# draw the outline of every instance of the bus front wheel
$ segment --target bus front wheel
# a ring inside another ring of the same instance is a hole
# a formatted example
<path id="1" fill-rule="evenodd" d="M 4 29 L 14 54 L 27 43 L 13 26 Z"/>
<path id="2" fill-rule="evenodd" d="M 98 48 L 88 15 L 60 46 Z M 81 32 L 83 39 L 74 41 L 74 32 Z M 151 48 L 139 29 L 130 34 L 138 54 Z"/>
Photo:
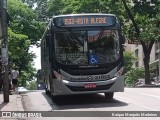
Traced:
<path id="1" fill-rule="evenodd" d="M 103 93 L 105 94 L 105 98 L 108 99 L 113 99 L 114 93 L 112 92 L 110 93 Z"/>
<path id="2" fill-rule="evenodd" d="M 46 95 L 50 95 L 50 91 L 45 87 L 45 91 Z"/>

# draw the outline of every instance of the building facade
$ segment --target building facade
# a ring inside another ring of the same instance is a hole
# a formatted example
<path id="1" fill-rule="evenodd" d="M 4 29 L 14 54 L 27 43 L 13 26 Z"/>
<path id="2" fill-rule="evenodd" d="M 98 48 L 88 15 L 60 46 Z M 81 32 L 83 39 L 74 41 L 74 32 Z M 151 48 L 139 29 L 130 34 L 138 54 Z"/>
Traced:
<path id="1" fill-rule="evenodd" d="M 152 48 L 150 56 L 150 63 L 149 61 L 150 71 L 151 69 L 153 73 L 152 75 L 155 80 L 160 80 L 160 70 L 159 72 L 160 66 L 160 59 L 159 61 L 160 57 L 160 42 L 155 42 Z M 126 44 L 125 47 L 126 45 L 126 50 L 129 51 L 130 51 L 138 58 L 137 61 L 135 61 L 133 66 L 136 67 L 140 67 L 140 68 L 144 67 L 144 63 L 143 61 L 144 55 L 142 45 L 134 44 Z"/>

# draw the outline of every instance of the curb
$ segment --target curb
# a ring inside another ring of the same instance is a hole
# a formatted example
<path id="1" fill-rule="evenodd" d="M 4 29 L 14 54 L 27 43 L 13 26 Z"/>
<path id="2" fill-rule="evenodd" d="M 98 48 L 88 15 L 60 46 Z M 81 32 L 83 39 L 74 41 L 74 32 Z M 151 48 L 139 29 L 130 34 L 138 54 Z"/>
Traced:
<path id="1" fill-rule="evenodd" d="M 143 85 L 139 86 L 135 86 L 129 87 L 130 86 L 125 86 L 125 88 L 160 88 L 160 85 Z"/>
<path id="2" fill-rule="evenodd" d="M 149 85 L 144 84 L 142 85 L 137 86 L 139 85 L 135 86 L 133 86 L 131 87 L 125 86 L 125 88 L 160 88 L 160 87 L 159 83 L 158 85 L 151 85 L 153 84 Z"/>
<path id="3" fill-rule="evenodd" d="M 18 111 L 24 111 L 23 103 L 22 100 L 22 96 L 21 95 L 17 95 L 17 105 Z"/>
<path id="4" fill-rule="evenodd" d="M 135 86 L 135 88 L 160 88 L 160 85 L 144 85 L 142 86 Z"/>

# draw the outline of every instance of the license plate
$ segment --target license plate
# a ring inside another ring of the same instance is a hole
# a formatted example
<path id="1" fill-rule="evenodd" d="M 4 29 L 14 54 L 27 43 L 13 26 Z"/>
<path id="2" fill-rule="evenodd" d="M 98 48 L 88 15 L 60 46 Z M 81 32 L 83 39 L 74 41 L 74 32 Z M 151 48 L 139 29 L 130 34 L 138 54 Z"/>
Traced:
<path id="1" fill-rule="evenodd" d="M 96 84 L 85 84 L 84 87 L 87 88 L 96 88 Z"/>

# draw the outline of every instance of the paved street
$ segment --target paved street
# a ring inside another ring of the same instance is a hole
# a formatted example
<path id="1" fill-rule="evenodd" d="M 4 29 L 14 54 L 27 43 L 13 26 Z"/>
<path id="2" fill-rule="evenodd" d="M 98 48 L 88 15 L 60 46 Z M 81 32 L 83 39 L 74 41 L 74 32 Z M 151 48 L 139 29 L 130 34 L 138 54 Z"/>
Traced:
<path id="1" fill-rule="evenodd" d="M 115 93 L 114 99 L 110 101 L 105 99 L 103 94 L 84 95 L 72 96 L 64 96 L 59 99 L 59 102 L 54 103 L 50 97 L 46 95 L 44 91 L 35 92 L 31 92 L 26 94 L 22 94 L 22 99 L 24 103 L 25 109 L 27 111 L 77 111 L 160 111 L 160 101 L 159 103 L 160 95 L 160 88 L 125 88 L 125 92 L 121 93 Z M 131 120 L 134 118 L 122 117 L 118 120 Z M 95 117 L 91 119 L 106 119 L 106 116 L 105 118 L 101 117 Z M 150 118 L 145 117 L 145 120 L 151 120 L 154 118 L 152 117 L 148 117 Z M 117 117 L 109 117 L 108 119 L 114 120 Z M 136 117 L 136 120 L 142 119 L 142 117 Z M 57 119 L 63 119 L 65 118 L 61 117 Z M 156 119 L 160 119 L 155 117 L 154 120 Z M 91 114 L 91 116 L 96 116 L 92 114 Z M 83 115 L 84 114 L 80 115 L 83 116 Z M 52 118 L 47 118 L 50 119 Z"/>
<path id="2" fill-rule="evenodd" d="M 54 103 L 50 97 L 46 95 L 44 91 L 35 92 L 31 92 L 26 94 L 22 94 L 22 97 L 24 101 L 26 108 L 26 110 L 51 111 L 57 110 L 74 111 L 90 111 L 90 110 L 94 111 L 98 110 L 99 111 L 160 111 L 160 101 L 159 103 L 160 97 L 160 88 L 125 88 L 125 92 L 121 93 L 115 93 L 114 99 L 110 101 L 106 100 L 103 94 L 84 95 L 68 96 L 64 96 L 59 99 L 59 102 Z"/>
<path id="3" fill-rule="evenodd" d="M 29 111 L 62 111 L 60 112 L 66 111 L 65 113 L 69 111 L 83 111 L 80 113 L 77 112 L 72 114 L 76 115 L 77 114 L 79 116 L 77 117 L 63 117 L 63 115 L 61 112 L 60 115 L 62 117 L 53 117 L 55 118 L 53 119 L 64 120 L 80 119 L 89 120 L 87 119 L 97 120 L 101 119 L 102 120 L 136 120 L 143 120 L 141 119 L 150 120 L 159 120 L 159 117 L 102 117 L 100 116 L 101 112 L 99 111 L 109 111 L 105 113 L 107 114 L 111 111 L 118 113 L 118 111 L 144 111 L 149 112 L 160 111 L 160 101 L 159 103 L 160 95 L 160 88 L 125 88 L 125 92 L 121 93 L 115 93 L 114 99 L 112 100 L 106 100 L 103 94 L 82 95 L 70 96 L 64 96 L 59 99 L 59 102 L 56 102 L 56 103 L 52 100 L 50 96 L 46 95 L 44 91 L 30 91 L 30 92 L 18 95 L 12 95 L 10 96 L 10 100 L 9 104 L 1 103 L 1 111 L 24 111 L 22 110 Z M 45 119 L 49 120 L 53 118 L 49 117 L 47 118 L 24 118 L 27 120 L 41 120 Z M 85 117 L 82 116 L 87 114 L 89 117 Z M 88 111 L 89 112 L 84 113 L 82 112 L 84 111 Z M 89 116 L 94 116 L 93 118 Z M 93 112 L 95 113 L 91 112 L 90 111 L 95 111 Z"/>

